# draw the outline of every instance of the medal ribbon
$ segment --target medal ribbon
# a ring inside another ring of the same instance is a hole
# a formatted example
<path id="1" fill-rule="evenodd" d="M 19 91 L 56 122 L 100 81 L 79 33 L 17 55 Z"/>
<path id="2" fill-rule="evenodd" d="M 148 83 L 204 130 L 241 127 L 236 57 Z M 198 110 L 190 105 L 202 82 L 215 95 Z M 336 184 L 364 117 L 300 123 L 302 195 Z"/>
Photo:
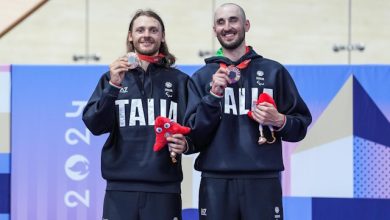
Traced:
<path id="1" fill-rule="evenodd" d="M 160 62 L 165 56 L 161 53 L 157 54 L 159 55 L 154 56 L 150 56 L 146 55 L 138 54 L 137 55 L 140 60 L 146 61 L 150 63 L 160 63 Z"/>
<path id="2" fill-rule="evenodd" d="M 236 66 L 235 67 L 241 70 L 246 68 L 250 62 L 251 60 L 252 59 L 248 59 L 241 62 L 241 63 Z M 225 68 L 228 66 L 224 63 L 220 63 L 220 67 Z M 246 53 L 248 53 L 250 49 L 248 48 L 250 47 L 246 46 Z M 229 65 L 232 66 L 234 67 L 234 65 Z"/>
<path id="3" fill-rule="evenodd" d="M 252 59 L 248 59 L 241 62 L 241 63 L 236 66 L 235 67 L 241 70 L 246 68 L 250 62 L 251 60 Z M 227 65 L 224 63 L 220 63 L 220 67 L 225 68 L 227 68 Z M 229 66 L 233 66 L 235 65 L 231 65 Z"/>

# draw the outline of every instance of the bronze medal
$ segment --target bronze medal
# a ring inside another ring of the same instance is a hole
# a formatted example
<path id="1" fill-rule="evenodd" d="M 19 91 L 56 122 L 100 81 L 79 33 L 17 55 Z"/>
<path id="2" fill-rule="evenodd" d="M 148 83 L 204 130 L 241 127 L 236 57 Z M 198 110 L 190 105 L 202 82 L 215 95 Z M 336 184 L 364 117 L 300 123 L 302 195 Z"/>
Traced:
<path id="1" fill-rule="evenodd" d="M 239 69 L 237 67 L 233 66 L 228 66 L 227 69 L 229 79 L 230 77 L 231 83 L 231 84 L 235 83 L 240 80 L 240 74 L 241 74 Z"/>
<path id="2" fill-rule="evenodd" d="M 138 57 L 135 53 L 131 52 L 127 54 L 128 60 L 129 66 L 130 64 L 130 69 L 135 69 L 138 65 L 139 67 L 139 61 Z"/>

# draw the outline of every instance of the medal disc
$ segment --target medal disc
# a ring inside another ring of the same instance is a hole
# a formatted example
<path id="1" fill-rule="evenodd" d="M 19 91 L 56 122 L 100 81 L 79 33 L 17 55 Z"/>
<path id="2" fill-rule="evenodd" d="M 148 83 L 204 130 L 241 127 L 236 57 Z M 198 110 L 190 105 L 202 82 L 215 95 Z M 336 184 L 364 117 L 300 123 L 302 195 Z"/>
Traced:
<path id="1" fill-rule="evenodd" d="M 240 71 L 237 67 L 233 66 L 228 66 L 227 69 L 229 79 L 230 77 L 231 83 L 237 83 L 235 82 L 239 81 L 240 77 Z"/>
<path id="2" fill-rule="evenodd" d="M 131 52 L 127 54 L 128 60 L 129 66 L 130 64 L 130 69 L 135 69 L 139 64 L 139 60 L 136 54 L 132 52 Z"/>

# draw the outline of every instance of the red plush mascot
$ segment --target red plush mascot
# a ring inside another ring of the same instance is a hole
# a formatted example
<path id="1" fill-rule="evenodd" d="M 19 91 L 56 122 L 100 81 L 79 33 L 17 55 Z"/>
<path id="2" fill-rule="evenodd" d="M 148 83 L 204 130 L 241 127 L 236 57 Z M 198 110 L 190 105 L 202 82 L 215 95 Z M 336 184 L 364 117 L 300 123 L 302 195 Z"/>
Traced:
<path id="1" fill-rule="evenodd" d="M 158 116 L 155 121 L 155 125 L 154 125 L 156 137 L 155 139 L 155 143 L 153 147 L 153 151 L 158 151 L 162 149 L 163 147 L 167 145 L 167 140 L 166 138 L 174 134 L 182 134 L 184 135 L 189 133 L 191 129 L 188 127 L 182 126 L 166 117 Z M 176 154 L 175 152 L 171 152 L 170 157 L 171 155 L 172 162 L 175 163 L 177 162 L 176 158 Z"/>
<path id="2" fill-rule="evenodd" d="M 270 129 L 272 137 L 272 141 L 267 141 L 267 140 L 264 135 L 263 131 L 263 127 L 262 124 L 259 124 L 259 128 L 260 136 L 258 142 L 258 144 L 263 144 L 267 142 L 269 144 L 270 144 L 274 143 L 276 139 L 274 135 L 274 130 L 272 126 L 268 126 L 269 130 Z M 259 103 L 267 102 L 271 104 L 276 108 L 276 106 L 275 102 L 271 96 L 266 93 L 261 93 L 258 98 L 256 105 L 261 104 Z M 254 119 L 252 113 L 252 111 L 250 111 L 249 110 L 248 115 L 251 119 Z"/>

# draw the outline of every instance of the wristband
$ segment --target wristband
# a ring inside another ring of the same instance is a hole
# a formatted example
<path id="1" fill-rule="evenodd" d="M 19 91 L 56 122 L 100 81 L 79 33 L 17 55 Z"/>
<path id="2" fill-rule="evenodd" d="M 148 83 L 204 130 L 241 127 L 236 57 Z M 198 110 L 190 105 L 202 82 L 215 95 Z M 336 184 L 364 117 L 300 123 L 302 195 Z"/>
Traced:
<path id="1" fill-rule="evenodd" d="M 218 95 L 212 92 L 212 90 L 210 90 L 210 94 L 215 97 L 218 98 L 223 98 L 223 95 Z"/>
<path id="2" fill-rule="evenodd" d="M 122 86 L 114 83 L 113 83 L 110 79 L 109 84 L 115 87 L 120 89 L 121 87 L 122 89 Z"/>
<path id="3" fill-rule="evenodd" d="M 189 148 L 188 143 L 186 137 L 185 139 L 185 144 L 186 148 L 183 152 L 183 154 L 187 153 L 189 150 Z"/>
<path id="4" fill-rule="evenodd" d="M 286 115 L 282 115 L 285 117 L 283 117 L 283 121 L 282 126 L 276 129 L 275 131 L 279 131 L 283 129 L 286 124 Z"/>

